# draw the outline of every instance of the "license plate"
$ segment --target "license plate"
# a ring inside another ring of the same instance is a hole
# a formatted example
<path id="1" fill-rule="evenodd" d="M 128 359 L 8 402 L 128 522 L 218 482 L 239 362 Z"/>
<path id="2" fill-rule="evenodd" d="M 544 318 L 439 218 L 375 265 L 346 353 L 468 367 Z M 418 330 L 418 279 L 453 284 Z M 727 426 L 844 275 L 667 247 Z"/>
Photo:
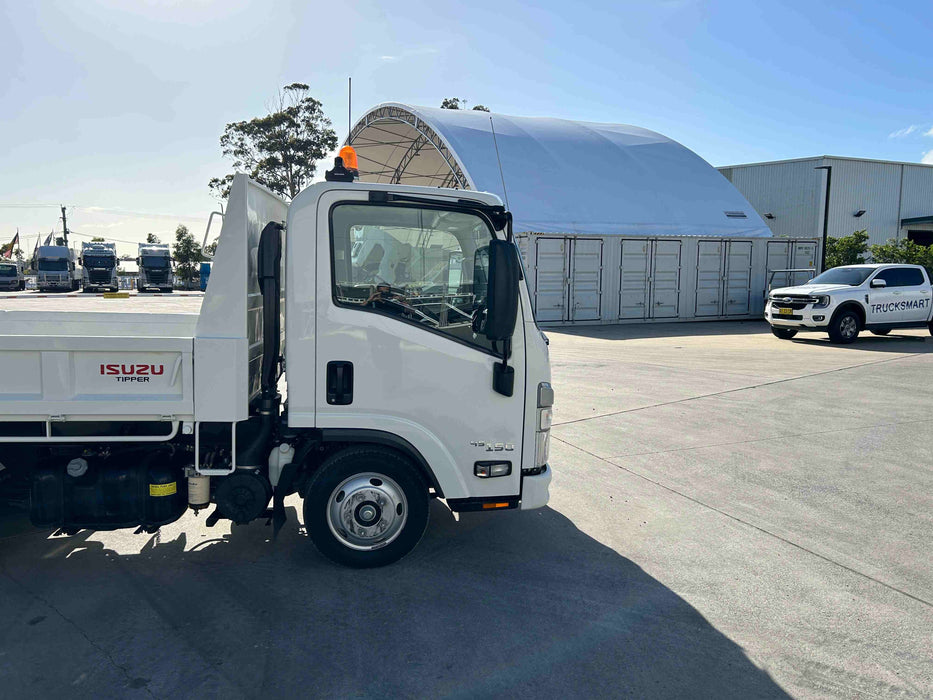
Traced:
<path id="1" fill-rule="evenodd" d="M 779 315 L 792 315 L 793 311 L 793 309 L 789 308 L 780 308 L 778 309 Z"/>

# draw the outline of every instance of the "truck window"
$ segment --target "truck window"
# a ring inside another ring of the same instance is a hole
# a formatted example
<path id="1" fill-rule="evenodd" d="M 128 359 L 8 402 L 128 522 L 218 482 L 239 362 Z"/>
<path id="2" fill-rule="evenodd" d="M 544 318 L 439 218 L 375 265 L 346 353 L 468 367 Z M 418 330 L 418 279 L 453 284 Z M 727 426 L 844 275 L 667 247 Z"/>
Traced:
<path id="1" fill-rule="evenodd" d="M 10 265 L 4 265 L 0 267 L 0 277 L 17 277 L 17 267 Z"/>
<path id="2" fill-rule="evenodd" d="M 39 259 L 37 266 L 39 271 L 47 271 L 54 272 L 69 271 L 68 261 L 65 259 Z"/>
<path id="3" fill-rule="evenodd" d="M 853 286 L 858 286 L 862 284 L 873 271 L 873 268 L 845 267 L 836 267 L 824 272 L 810 280 L 809 284 L 843 284 Z"/>
<path id="4" fill-rule="evenodd" d="M 916 286 L 924 284 L 923 276 L 920 270 L 915 268 L 890 268 L 880 271 L 875 279 L 884 279 L 887 287 Z"/>
<path id="5" fill-rule="evenodd" d="M 94 255 L 84 255 L 84 267 L 101 268 L 105 268 L 109 269 L 115 267 L 115 261 L 114 257 Z"/>
<path id="6" fill-rule="evenodd" d="M 331 232 L 334 300 L 336 305 L 385 314 L 486 350 L 492 350 L 491 344 L 484 336 L 472 334 L 472 314 L 485 300 L 488 275 L 488 247 L 494 233 L 480 216 L 468 212 L 410 206 L 347 203 L 335 206 L 331 213 Z"/>

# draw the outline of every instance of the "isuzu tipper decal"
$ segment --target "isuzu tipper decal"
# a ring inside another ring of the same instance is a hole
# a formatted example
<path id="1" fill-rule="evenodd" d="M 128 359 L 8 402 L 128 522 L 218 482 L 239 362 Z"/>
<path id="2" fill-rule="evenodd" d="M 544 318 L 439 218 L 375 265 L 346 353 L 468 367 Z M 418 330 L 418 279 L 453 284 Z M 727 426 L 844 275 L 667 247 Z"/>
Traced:
<path id="1" fill-rule="evenodd" d="M 144 364 L 100 364 L 100 374 L 107 376 L 114 376 L 118 382 L 149 382 L 150 375 L 155 376 L 164 374 L 164 365 Z"/>
<path id="2" fill-rule="evenodd" d="M 886 303 L 882 304 L 871 304 L 871 313 L 885 313 L 889 312 L 928 308 L 931 299 L 916 299 L 912 300 Z"/>

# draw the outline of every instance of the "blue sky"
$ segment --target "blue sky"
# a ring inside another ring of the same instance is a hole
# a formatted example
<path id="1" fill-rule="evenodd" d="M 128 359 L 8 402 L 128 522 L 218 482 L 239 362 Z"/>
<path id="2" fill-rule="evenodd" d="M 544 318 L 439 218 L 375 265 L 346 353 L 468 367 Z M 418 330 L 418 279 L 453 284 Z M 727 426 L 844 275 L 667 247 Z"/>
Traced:
<path id="1" fill-rule="evenodd" d="M 228 172 L 217 143 L 225 123 L 263 114 L 278 87 L 296 81 L 308 83 L 343 139 L 347 131 L 346 77 L 354 77 L 353 118 L 383 100 L 436 107 L 445 96 L 459 96 L 502 113 L 636 124 L 673 137 L 716 165 L 827 154 L 933 163 L 933 3 L 649 1 L 637 2 L 419 2 L 251 2 L 244 0 L 25 2 L 0 2 L 0 243 L 20 228 L 23 237 L 61 226 L 54 204 L 69 204 L 69 226 L 77 231 L 134 242 L 153 230 L 167 239 L 180 221 L 200 235 L 216 202 L 207 191 L 208 178 Z"/>

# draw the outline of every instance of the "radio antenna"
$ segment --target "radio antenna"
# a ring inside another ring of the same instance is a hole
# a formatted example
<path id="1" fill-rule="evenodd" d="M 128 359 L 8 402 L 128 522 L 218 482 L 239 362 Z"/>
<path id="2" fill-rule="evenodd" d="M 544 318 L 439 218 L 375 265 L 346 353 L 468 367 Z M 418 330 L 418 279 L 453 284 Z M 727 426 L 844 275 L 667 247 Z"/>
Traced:
<path id="1" fill-rule="evenodd" d="M 498 147 L 496 134 L 494 126 L 493 118 L 490 114 L 490 124 L 494 142 L 500 176 L 502 184 L 506 209 L 510 211 L 507 192 L 501 160 Z"/>
<path id="2" fill-rule="evenodd" d="M 352 128 L 352 77 L 348 77 L 348 133 L 347 144 L 350 145 Z"/>

